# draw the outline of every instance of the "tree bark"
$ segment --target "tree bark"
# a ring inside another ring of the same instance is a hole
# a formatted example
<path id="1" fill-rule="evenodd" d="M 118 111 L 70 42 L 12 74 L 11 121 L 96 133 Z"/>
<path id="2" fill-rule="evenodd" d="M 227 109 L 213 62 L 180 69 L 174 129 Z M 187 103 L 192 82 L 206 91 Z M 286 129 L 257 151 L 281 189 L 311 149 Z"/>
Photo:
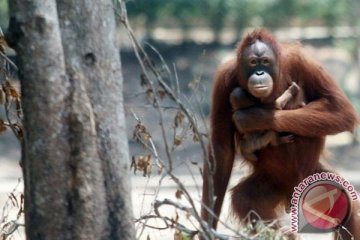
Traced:
<path id="1" fill-rule="evenodd" d="M 17 51 L 21 79 L 25 134 L 22 160 L 24 167 L 26 236 L 30 239 L 134 239 L 128 172 L 129 168 L 128 146 L 123 108 L 121 63 L 115 41 L 115 19 L 111 0 L 104 1 L 90 0 L 10 0 L 10 22 L 8 38 L 10 43 Z"/>

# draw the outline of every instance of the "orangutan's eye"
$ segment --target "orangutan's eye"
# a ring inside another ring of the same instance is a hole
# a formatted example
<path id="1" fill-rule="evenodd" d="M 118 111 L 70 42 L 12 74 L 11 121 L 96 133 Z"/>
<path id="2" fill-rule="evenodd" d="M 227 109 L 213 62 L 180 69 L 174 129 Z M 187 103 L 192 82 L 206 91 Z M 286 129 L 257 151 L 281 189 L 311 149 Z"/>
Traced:
<path id="1" fill-rule="evenodd" d="M 249 62 L 249 66 L 254 67 L 258 64 L 257 63 L 256 59 L 251 59 Z"/>
<path id="2" fill-rule="evenodd" d="M 267 66 L 271 65 L 270 64 L 270 60 L 268 58 L 264 58 L 263 60 L 262 58 L 262 65 Z"/>

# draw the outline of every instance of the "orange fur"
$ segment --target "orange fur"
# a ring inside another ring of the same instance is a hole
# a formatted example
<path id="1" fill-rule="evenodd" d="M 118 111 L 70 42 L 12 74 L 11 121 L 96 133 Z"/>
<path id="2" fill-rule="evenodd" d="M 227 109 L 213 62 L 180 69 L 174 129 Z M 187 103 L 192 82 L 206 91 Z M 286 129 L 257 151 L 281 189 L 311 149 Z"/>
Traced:
<path id="1" fill-rule="evenodd" d="M 332 78 L 318 63 L 303 54 L 299 44 L 289 45 L 280 45 L 270 33 L 262 30 L 257 30 L 247 36 L 244 40 L 240 42 L 236 51 L 237 59 L 228 62 L 219 67 L 213 88 L 212 103 L 210 118 L 211 133 L 210 140 L 215 155 L 210 160 L 215 162 L 214 187 L 216 198 L 214 210 L 215 215 L 219 215 L 233 165 L 236 148 L 234 135 L 250 132 L 272 130 L 278 132 L 287 132 L 295 135 L 295 142 L 290 144 L 282 144 L 278 146 L 268 146 L 258 151 L 258 161 L 252 163 L 253 171 L 247 178 L 232 189 L 232 204 L 235 215 L 242 219 L 251 210 L 257 211 L 263 219 L 273 219 L 278 217 L 275 210 L 279 205 L 288 206 L 293 189 L 302 180 L 313 173 L 326 170 L 319 160 L 324 147 L 325 136 L 345 131 L 353 131 L 356 124 L 357 118 L 353 107 Z M 233 113 L 229 98 L 233 89 L 240 86 L 246 89 L 245 84 L 247 80 L 242 78 L 241 54 L 243 50 L 257 39 L 264 42 L 273 49 L 278 61 L 278 73 L 274 83 L 275 89 L 271 98 L 276 99 L 289 87 L 289 80 L 296 82 L 303 91 L 306 104 L 303 108 L 279 110 L 256 106 L 240 110 Z M 205 162 L 203 178 L 204 182 L 203 193 L 203 204 L 208 205 L 209 201 L 208 197 L 209 189 L 208 181 L 209 167 Z M 208 221 L 208 212 L 202 207 L 202 218 Z M 212 225 L 216 227 L 217 221 L 213 221 Z M 356 226 L 351 221 L 348 226 Z M 353 228 L 349 230 L 357 234 Z M 360 239 L 358 234 L 354 239 Z"/>

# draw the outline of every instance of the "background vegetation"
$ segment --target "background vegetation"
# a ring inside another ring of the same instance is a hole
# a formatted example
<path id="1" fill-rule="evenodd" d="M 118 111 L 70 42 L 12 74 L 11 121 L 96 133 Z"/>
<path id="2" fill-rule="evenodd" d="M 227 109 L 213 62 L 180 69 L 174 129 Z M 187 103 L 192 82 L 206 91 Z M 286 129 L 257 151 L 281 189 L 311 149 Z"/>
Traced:
<path id="1" fill-rule="evenodd" d="M 307 0 L 170 0 L 127 0 L 127 7 L 130 20 L 135 28 L 142 27 L 146 33 L 146 38 L 151 39 L 156 28 L 177 28 L 182 30 L 185 36 L 192 29 L 202 27 L 210 30 L 214 33 L 213 41 L 219 41 L 221 33 L 226 29 L 234 29 L 239 37 L 246 27 L 264 27 L 273 30 L 280 28 L 291 27 L 298 27 L 319 26 L 329 28 L 331 34 L 331 29 L 337 26 L 358 26 L 360 20 L 356 17 L 360 7 L 357 0 L 345 0 L 341 1 L 333 0 L 321 0 L 317 1 Z M 8 5 L 7 0 L 0 0 L 0 27 L 6 30 L 8 23 Z"/>
<path id="2" fill-rule="evenodd" d="M 321 0 L 317 1 L 305 0 L 202 0 L 174 0 L 170 1 L 164 0 L 130 0 L 127 5 L 129 14 L 132 21 L 136 20 L 144 23 L 146 29 L 150 35 L 155 27 L 179 27 L 185 32 L 192 27 L 206 27 L 211 29 L 215 34 L 215 41 L 224 28 L 228 27 L 235 28 L 240 34 L 245 27 L 263 27 L 274 29 L 281 27 L 325 26 L 330 28 L 341 25 L 350 25 L 354 24 L 352 14 L 356 0 L 346 0 L 342 1 L 332 0 Z"/>

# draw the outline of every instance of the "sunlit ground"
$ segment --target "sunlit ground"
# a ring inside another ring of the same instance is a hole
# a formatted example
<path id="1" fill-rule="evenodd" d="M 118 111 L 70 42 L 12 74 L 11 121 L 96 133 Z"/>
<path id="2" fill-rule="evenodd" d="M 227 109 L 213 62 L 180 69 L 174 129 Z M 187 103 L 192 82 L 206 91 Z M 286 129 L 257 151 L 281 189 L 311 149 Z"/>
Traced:
<path id="1" fill-rule="evenodd" d="M 155 173 L 149 178 L 143 177 L 140 172 L 135 175 L 132 174 L 132 193 L 133 209 L 135 217 L 151 213 L 152 206 L 159 183 L 160 177 Z M 9 194 L 15 187 L 18 183 L 18 180 L 21 176 L 21 170 L 17 162 L 12 159 L 8 159 L 0 158 L 0 206 L 4 206 L 8 198 Z M 197 208 L 199 208 L 200 195 L 202 182 L 201 177 L 197 169 L 192 169 L 193 174 L 187 174 L 182 171 L 177 175 L 188 190 L 196 204 Z M 189 205 L 183 198 L 177 199 L 175 195 L 178 188 L 175 183 L 166 176 L 162 183 L 157 196 L 158 201 L 167 198 L 185 205 Z M 173 239 L 174 234 L 174 230 L 159 230 L 147 228 L 142 233 L 140 239 L 147 239 L 148 234 L 151 239 L 162 240 Z M 236 230 L 236 221 L 229 214 L 229 195 L 227 195 L 225 201 L 221 218 L 227 224 Z M 357 170 L 344 169 L 339 172 L 354 185 L 360 186 L 360 176 Z M 328 145 L 335 145 L 347 144 L 351 139 L 348 134 L 339 134 L 328 139 Z M 177 211 L 179 217 L 179 221 L 190 228 L 196 226 L 195 220 L 187 217 L 183 212 Z M 246 168 L 237 164 L 229 188 L 235 185 L 245 170 Z M 322 240 L 331 239 L 330 234 L 309 234 L 302 235 L 302 239 L 317 239 Z M 172 217 L 176 217 L 176 212 L 173 207 L 166 207 L 160 208 L 161 212 L 167 216 Z M 14 239 L 25 239 L 23 236 L 23 228 L 20 228 L 14 235 Z M 159 227 L 165 226 L 161 220 L 152 221 L 147 224 Z M 220 225 L 219 230 L 220 232 L 231 235 L 231 231 Z M 141 231 L 141 226 L 137 225 L 137 235 L 139 238 Z M 10 216 L 15 217 L 17 213 L 18 208 L 14 207 L 14 211 Z M 15 192 L 15 194 L 23 189 L 20 185 Z M 12 155 L 19 157 L 19 154 Z"/>

